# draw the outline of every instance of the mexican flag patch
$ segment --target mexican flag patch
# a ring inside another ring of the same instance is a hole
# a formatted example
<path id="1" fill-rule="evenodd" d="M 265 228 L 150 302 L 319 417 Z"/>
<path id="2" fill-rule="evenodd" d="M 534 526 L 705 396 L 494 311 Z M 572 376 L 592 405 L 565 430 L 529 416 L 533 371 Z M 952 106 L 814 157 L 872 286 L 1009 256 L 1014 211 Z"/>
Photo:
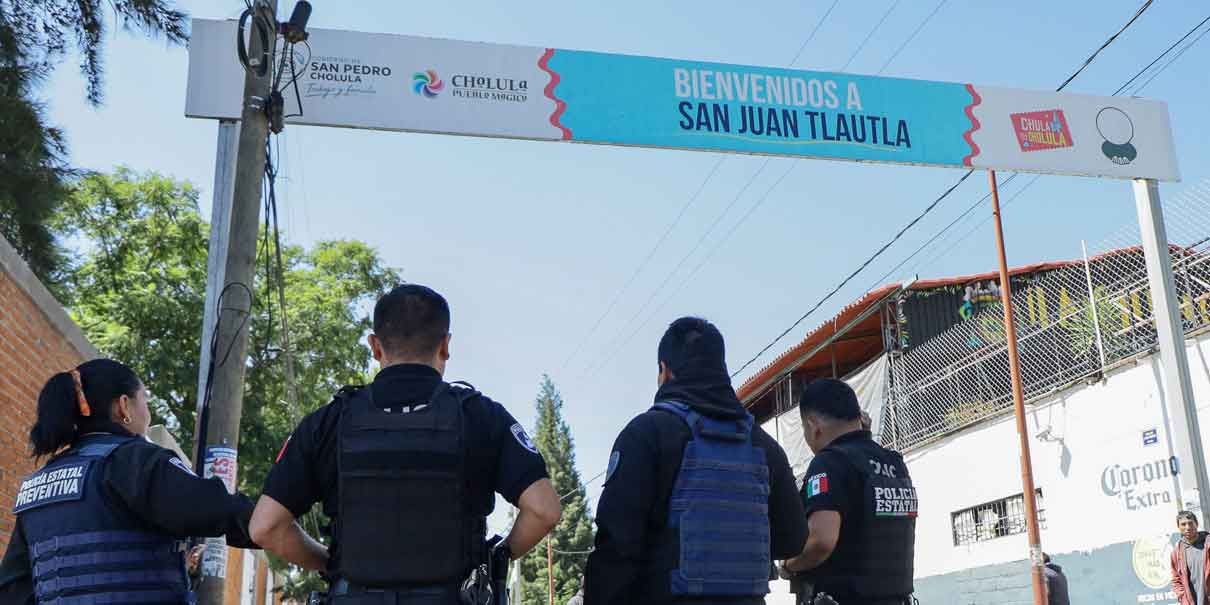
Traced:
<path id="1" fill-rule="evenodd" d="M 805 484 L 806 492 L 806 497 L 809 498 L 828 492 L 828 478 L 826 473 L 819 473 L 808 478 Z"/>

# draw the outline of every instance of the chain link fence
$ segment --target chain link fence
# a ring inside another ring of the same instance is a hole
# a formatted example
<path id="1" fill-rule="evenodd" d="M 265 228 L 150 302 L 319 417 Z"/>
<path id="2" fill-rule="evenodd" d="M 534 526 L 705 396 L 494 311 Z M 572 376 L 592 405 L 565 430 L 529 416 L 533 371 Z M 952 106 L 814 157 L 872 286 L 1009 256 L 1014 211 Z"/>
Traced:
<path id="1" fill-rule="evenodd" d="M 1014 280 L 1013 302 L 1025 401 L 1043 397 L 1080 381 L 1096 379 L 1115 365 L 1151 350 L 1157 345 L 1147 273 L 1137 225 L 1132 225 L 1098 245 L 1087 260 L 1065 264 L 1032 276 L 1024 288 Z M 891 383 L 880 436 L 883 442 L 904 451 L 1011 409 L 1012 399 L 1002 305 L 996 302 L 917 347 L 892 354 L 889 372 Z M 1175 279 L 1186 334 L 1210 327 L 1210 186 L 1194 185 L 1163 204 Z"/>

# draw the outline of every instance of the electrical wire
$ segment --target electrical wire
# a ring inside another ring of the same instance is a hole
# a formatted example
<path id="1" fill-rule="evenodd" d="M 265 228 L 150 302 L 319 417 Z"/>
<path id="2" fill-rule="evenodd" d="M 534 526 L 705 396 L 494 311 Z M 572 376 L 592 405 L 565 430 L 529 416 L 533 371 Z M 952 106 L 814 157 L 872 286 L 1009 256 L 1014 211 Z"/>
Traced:
<path id="1" fill-rule="evenodd" d="M 577 345 L 566 359 L 561 367 L 565 369 L 584 347 L 589 339 L 596 333 L 604 319 L 616 306 L 624 292 L 628 290 L 638 276 L 646 267 L 672 231 L 679 222 L 690 205 L 698 198 L 708 182 L 713 178 L 722 164 L 726 160 L 726 156 L 722 156 L 709 172 L 697 191 L 679 213 L 660 239 L 623 287 L 607 306 L 606 310 L 594 323 L 588 334 Z M 738 196 L 715 221 L 690 252 L 673 270 L 656 289 L 643 305 L 638 312 L 627 321 L 619 332 L 618 337 L 629 326 L 635 322 L 686 262 L 713 230 L 717 223 L 721 221 L 738 200 Z M 835 8 L 839 4 L 839 0 L 834 0 L 817 23 L 811 32 L 804 40 L 788 65 L 792 67 L 796 64 L 804 51 L 826 23 Z M 741 190 L 741 194 L 751 186 L 769 163 L 767 159 L 747 182 Z M 606 355 L 599 358 L 588 366 L 586 372 L 590 374 L 595 373 L 601 364 L 607 361 L 610 355 Z M 896 0 L 886 12 L 874 31 L 882 24 L 901 0 Z M 616 337 L 604 346 L 606 350 L 614 350 L 618 341 Z M 870 35 L 858 48 L 858 53 L 873 34 L 873 30 Z M 741 220 L 741 224 L 751 214 L 750 210 Z M 644 325 L 650 320 L 650 316 L 643 324 Z"/>
<path id="2" fill-rule="evenodd" d="M 573 359 L 577 356 L 589 339 L 594 336 L 605 318 L 611 313 L 622 297 L 643 271 L 666 241 L 672 232 L 676 228 L 691 206 L 697 201 L 726 159 L 726 156 L 720 156 L 695 192 L 682 207 L 656 243 L 622 287 L 615 295 L 604 311 L 597 319 L 589 331 L 563 362 L 562 368 L 565 369 Z"/>
<path id="3" fill-rule="evenodd" d="M 749 360 L 730 376 L 734 378 L 758 359 L 775 345 L 836 294 L 914 226 L 934 209 L 960 185 L 970 177 L 974 171 L 967 172 L 906 225 L 897 232 L 893 237 L 862 263 L 819 301 Z"/>
<path id="4" fill-rule="evenodd" d="M 572 495 L 578 493 L 582 490 L 586 490 L 587 486 L 591 484 L 604 475 L 605 475 L 608 469 L 605 469 L 586 481 L 583 482 L 582 485 L 562 495 L 559 500 L 562 502 Z"/>
<path id="5" fill-rule="evenodd" d="M 833 11 L 839 3 L 839 0 L 834 0 L 830 7 L 826 11 L 807 38 L 805 39 L 796 53 L 789 63 L 789 66 L 792 67 L 796 64 L 808 45 L 816 36 L 826 22 Z"/>
<path id="6" fill-rule="evenodd" d="M 906 231 L 902 229 L 895 237 L 876 252 L 853 272 L 785 330 L 740 367 L 731 377 L 734 378 L 756 361 L 818 309 L 882 253 Z M 1087 68 L 1096 58 L 1149 8 L 1154 0 L 1148 0 L 1142 4 L 1133 17 L 1087 58 L 1075 71 L 1056 88 L 1056 92 L 1062 90 Z M 972 175 L 973 170 L 964 174 L 958 181 L 926 208 L 924 212 L 911 221 L 905 229 L 915 224 L 947 197 L 964 181 Z M 967 210 L 968 214 L 982 199 Z M 1170 52 L 1171 48 L 1163 53 Z"/>
<path id="7" fill-rule="evenodd" d="M 899 269 L 983 203 L 990 197 L 990 192 L 975 202 L 954 220 L 926 242 L 902 262 L 873 283 L 869 289 L 884 283 L 885 279 Z M 1111 96 L 1118 96 L 1140 77 L 1160 61 L 1182 42 L 1208 22 L 1210 22 L 1210 15 L 1191 29 L 1115 90 Z M 992 218 L 988 216 L 939 254 L 917 265 L 927 265 L 944 256 L 959 243 L 969 237 Z M 1132 94 L 1140 93 L 1156 76 L 1161 74 L 1179 57 L 1179 53 L 1173 59 L 1154 72 L 1148 80 L 1134 90 Z M 1029 182 L 1024 185 L 1004 203 L 1004 208 L 1038 181 L 1042 175 L 1034 175 Z M 1008 184 L 1020 174 L 1014 173 L 999 183 L 1001 187 Z M 1199 39 L 1210 30 L 1199 35 Z M 1195 44 L 1197 39 L 1190 43 Z"/>
<path id="8" fill-rule="evenodd" d="M 738 230 L 767 200 L 772 193 L 800 164 L 792 163 L 790 167 L 777 178 L 773 183 L 724 235 L 710 249 L 702 259 L 686 277 L 682 280 L 674 291 L 648 315 L 645 320 L 634 329 L 619 346 L 615 347 L 612 354 L 606 356 L 606 360 L 615 358 L 617 351 L 623 348 L 633 340 L 658 314 L 669 303 L 691 283 L 693 279 L 700 271 Z M 595 371 L 599 371 L 602 367 L 597 367 Z"/>
<path id="9" fill-rule="evenodd" d="M 730 212 L 769 164 L 771 160 L 766 158 L 732 200 L 714 220 L 689 251 L 666 276 L 638 310 L 624 325 L 626 327 L 630 326 L 643 314 L 658 295 L 672 280 L 689 259 L 693 256 L 715 229 Z M 608 362 L 612 354 L 605 354 L 596 360 L 590 367 L 587 374 L 594 374 L 600 365 Z M 619 332 L 616 337 L 605 347 L 609 351 L 613 351 L 623 332 Z"/>
<path id="10" fill-rule="evenodd" d="M 881 75 L 887 68 L 922 30 L 926 24 L 930 22 L 942 8 L 946 4 L 947 0 L 940 0 L 933 10 L 914 30 L 909 36 L 890 56 L 876 73 Z"/>
<path id="11" fill-rule="evenodd" d="M 1207 17 L 1166 49 L 1113 92 L 1111 96 L 1118 96 L 1141 76 L 1160 61 L 1182 42 L 1208 22 L 1210 22 L 1210 17 Z M 963 213 L 917 250 L 910 256 L 873 284 L 871 288 L 881 284 L 889 275 L 903 266 L 913 257 L 934 241 L 942 234 L 968 215 L 990 197 L 990 191 L 969 207 Z M 942 257 L 992 219 L 988 216 L 942 251 L 919 265 L 927 265 Z M 1140 86 L 1134 89 L 1131 94 L 1138 94 L 1156 77 L 1160 75 L 1178 59 L 1181 53 L 1177 53 L 1170 61 L 1154 72 L 1150 78 Z M 1038 181 L 1042 175 L 1035 175 L 1003 204 L 1005 208 L 1014 200 Z M 1000 183 L 1005 186 L 1020 174 L 1015 173 Z M 1210 30 L 1206 31 L 1189 44 L 1194 44 Z"/>
<path id="12" fill-rule="evenodd" d="M 900 3 L 903 0 L 895 0 L 884 13 L 881 18 L 869 32 L 863 40 L 859 44 L 839 71 L 844 72 L 850 66 L 872 37 L 885 22 L 890 15 Z"/>
<path id="13" fill-rule="evenodd" d="M 1137 10 L 1133 17 L 1129 20 L 1116 32 L 1112 35 L 1080 65 L 1081 66 L 1057 87 L 1055 91 L 1061 91 L 1085 70 L 1097 57 L 1103 51 L 1107 48 L 1140 17 L 1153 4 L 1154 0 L 1146 0 Z"/>
<path id="14" fill-rule="evenodd" d="M 1210 20 L 1210 16 L 1208 16 L 1197 25 L 1170 46 L 1131 78 L 1118 88 L 1113 94 L 1115 96 L 1119 94 L 1127 88 L 1177 46 Z"/>
<path id="15" fill-rule="evenodd" d="M 1200 34 L 1193 40 L 1178 52 L 1160 69 L 1154 73 L 1134 91 L 1134 95 L 1140 92 L 1145 88 L 1169 66 L 1176 61 L 1188 50 L 1198 42 L 1208 33 L 1210 33 L 1210 28 Z"/>

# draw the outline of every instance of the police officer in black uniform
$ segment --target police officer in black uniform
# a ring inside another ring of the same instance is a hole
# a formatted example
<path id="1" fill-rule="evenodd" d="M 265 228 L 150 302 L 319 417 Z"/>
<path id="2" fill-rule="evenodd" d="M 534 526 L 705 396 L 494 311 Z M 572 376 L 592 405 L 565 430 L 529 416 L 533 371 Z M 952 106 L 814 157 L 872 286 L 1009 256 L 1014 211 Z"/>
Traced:
<path id="1" fill-rule="evenodd" d="M 864 422 L 856 394 L 845 382 L 823 378 L 810 383 L 801 394 L 800 405 L 804 436 L 815 456 L 807 470 L 802 490 L 810 534 L 801 554 L 783 562 L 783 575 L 792 579 L 801 603 L 815 603 L 817 595 L 826 594 L 841 605 L 904 605 L 913 591 L 913 565 L 917 496 L 901 454 L 878 446 Z"/>
<path id="2" fill-rule="evenodd" d="M 181 605 L 193 602 L 186 570 L 187 537 L 226 535 L 229 545 L 255 549 L 246 529 L 253 507 L 252 501 L 240 494 L 229 494 L 220 479 L 200 480 L 178 456 L 144 438 L 150 422 L 146 389 L 131 368 L 110 359 L 97 359 L 51 377 L 39 393 L 36 421 L 29 433 L 33 456 L 50 460 L 18 486 L 14 509 L 16 522 L 0 568 L 0 603 L 17 605 L 126 603 Z"/>
<path id="3" fill-rule="evenodd" d="M 521 510 L 504 545 L 514 559 L 523 556 L 551 530 L 560 518 L 559 500 L 547 476 L 544 460 L 523 429 L 504 407 L 471 388 L 445 383 L 442 378 L 449 355 L 450 307 L 439 293 L 418 284 L 398 286 L 377 301 L 373 314 L 372 353 L 382 368 L 370 386 L 342 389 L 331 403 L 305 417 L 287 442 L 269 474 L 251 524 L 252 535 L 266 550 L 307 569 L 327 571 L 330 602 L 349 605 L 459 604 L 461 584 L 485 560 L 486 521 L 498 493 Z M 303 532 L 294 521 L 319 501 L 330 520 L 330 550 Z"/>
<path id="4" fill-rule="evenodd" d="M 772 560 L 793 556 L 800 551 L 806 536 L 806 523 L 787 456 L 774 439 L 754 424 L 734 392 L 726 367 L 723 337 L 715 326 L 700 318 L 685 317 L 672 323 L 660 342 L 657 354 L 659 372 L 655 406 L 630 422 L 615 440 L 597 513 L 595 547 L 586 564 L 585 605 L 676 603 L 762 603 L 768 590 Z"/>

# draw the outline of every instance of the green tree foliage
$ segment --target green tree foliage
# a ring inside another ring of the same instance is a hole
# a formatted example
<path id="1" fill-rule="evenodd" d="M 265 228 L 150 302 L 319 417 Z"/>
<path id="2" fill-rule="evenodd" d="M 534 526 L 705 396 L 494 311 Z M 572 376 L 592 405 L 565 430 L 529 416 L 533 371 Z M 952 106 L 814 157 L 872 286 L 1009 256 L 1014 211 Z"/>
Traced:
<path id="1" fill-rule="evenodd" d="M 80 180 L 54 224 L 63 239 L 79 244 L 80 252 L 68 265 L 65 283 L 73 316 L 100 351 L 133 366 L 151 391 L 154 419 L 166 424 L 188 452 L 192 447 L 195 423 L 201 321 L 204 307 L 209 226 L 198 213 L 197 192 L 191 185 L 154 174 L 137 174 L 122 168 L 112 175 L 90 175 Z M 319 243 L 309 250 L 290 245 L 283 249 L 284 281 L 299 400 L 287 402 L 284 375 L 284 355 L 276 293 L 276 269 L 268 279 L 264 262 L 258 262 L 240 442 L 240 486 L 257 494 L 280 446 L 301 416 L 326 403 L 340 385 L 365 382 L 371 356 L 361 337 L 370 329 L 369 305 L 377 295 L 399 281 L 397 272 L 383 264 L 375 251 L 364 243 L 344 240 Z"/>
<path id="2" fill-rule="evenodd" d="M 68 194 L 68 182 L 74 175 L 68 164 L 65 134 L 47 122 L 43 105 L 36 96 L 37 89 L 58 62 L 73 50 L 81 56 L 80 68 L 87 81 L 87 100 L 98 105 L 103 97 L 103 47 L 112 22 L 124 29 L 134 29 L 152 37 L 162 37 L 176 45 L 187 41 L 187 16 L 173 8 L 171 0 L 0 0 L 0 234 L 17 248 L 38 276 L 60 296 L 65 292 L 59 285 L 64 256 L 48 223 Z"/>
<path id="3" fill-rule="evenodd" d="M 575 464 L 574 442 L 569 429 L 562 416 L 563 399 L 548 375 L 544 376 L 536 399 L 537 421 L 534 442 L 545 459 L 549 475 L 557 493 L 564 497 L 562 519 L 547 540 L 552 540 L 555 603 L 561 605 L 571 598 L 581 587 L 585 561 L 593 543 L 593 523 L 588 507 L 585 487 Z M 525 604 L 548 604 L 549 588 L 547 557 L 547 544 L 543 542 L 521 561 L 522 589 Z"/>

